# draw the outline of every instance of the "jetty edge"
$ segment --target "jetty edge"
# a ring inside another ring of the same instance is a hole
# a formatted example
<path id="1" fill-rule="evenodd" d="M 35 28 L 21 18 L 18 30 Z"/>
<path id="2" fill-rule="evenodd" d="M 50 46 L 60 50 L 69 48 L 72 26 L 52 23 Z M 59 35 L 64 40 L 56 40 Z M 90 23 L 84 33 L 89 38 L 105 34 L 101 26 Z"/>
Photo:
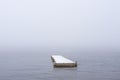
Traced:
<path id="1" fill-rule="evenodd" d="M 52 54 L 51 59 L 53 63 L 53 66 L 56 67 L 77 67 L 77 62 L 71 60 L 64 57 L 60 55 L 53 55 Z"/>

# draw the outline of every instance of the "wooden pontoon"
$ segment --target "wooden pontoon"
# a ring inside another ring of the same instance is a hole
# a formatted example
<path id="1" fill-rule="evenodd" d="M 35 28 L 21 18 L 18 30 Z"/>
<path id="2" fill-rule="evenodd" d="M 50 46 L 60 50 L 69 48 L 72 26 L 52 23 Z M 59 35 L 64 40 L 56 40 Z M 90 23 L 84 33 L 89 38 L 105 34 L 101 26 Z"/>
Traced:
<path id="1" fill-rule="evenodd" d="M 77 67 L 77 62 L 70 60 L 60 55 L 52 55 L 51 58 L 53 62 L 54 67 Z"/>

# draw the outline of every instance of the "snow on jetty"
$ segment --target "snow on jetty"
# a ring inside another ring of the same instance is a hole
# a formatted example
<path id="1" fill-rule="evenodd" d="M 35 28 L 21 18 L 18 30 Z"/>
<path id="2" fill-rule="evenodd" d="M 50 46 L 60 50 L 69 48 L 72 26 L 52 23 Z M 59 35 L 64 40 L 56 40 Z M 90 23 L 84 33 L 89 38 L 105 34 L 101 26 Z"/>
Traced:
<path id="1" fill-rule="evenodd" d="M 60 55 L 52 55 L 51 58 L 53 62 L 54 67 L 77 67 L 77 62 L 75 62 L 64 57 Z"/>

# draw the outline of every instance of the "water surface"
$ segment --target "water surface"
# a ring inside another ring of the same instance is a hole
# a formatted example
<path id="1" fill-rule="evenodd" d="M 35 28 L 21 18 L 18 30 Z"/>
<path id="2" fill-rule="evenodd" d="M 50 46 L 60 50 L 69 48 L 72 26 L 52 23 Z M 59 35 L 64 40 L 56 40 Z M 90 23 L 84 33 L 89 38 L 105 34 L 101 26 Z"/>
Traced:
<path id="1" fill-rule="evenodd" d="M 93 50 L 78 50 L 80 49 L 74 50 L 69 50 L 45 49 L 36 49 L 38 50 L 30 49 L 22 49 L 18 50 L 1 50 L 0 55 L 0 80 L 120 80 L 120 52 L 116 50 Z M 52 56 L 54 54 L 60 54 L 62 55 L 78 62 L 78 67 L 76 68 L 53 68 L 51 59 L 50 58 L 51 54 Z"/>

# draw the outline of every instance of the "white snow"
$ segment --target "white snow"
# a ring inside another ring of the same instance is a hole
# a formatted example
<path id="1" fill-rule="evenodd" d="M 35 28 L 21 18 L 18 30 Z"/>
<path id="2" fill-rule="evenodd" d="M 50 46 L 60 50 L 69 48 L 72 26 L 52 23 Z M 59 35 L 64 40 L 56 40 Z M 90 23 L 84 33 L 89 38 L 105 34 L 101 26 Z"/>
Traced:
<path id="1" fill-rule="evenodd" d="M 75 63 L 75 62 L 64 57 L 60 55 L 53 55 L 52 57 L 55 61 L 57 63 Z"/>

